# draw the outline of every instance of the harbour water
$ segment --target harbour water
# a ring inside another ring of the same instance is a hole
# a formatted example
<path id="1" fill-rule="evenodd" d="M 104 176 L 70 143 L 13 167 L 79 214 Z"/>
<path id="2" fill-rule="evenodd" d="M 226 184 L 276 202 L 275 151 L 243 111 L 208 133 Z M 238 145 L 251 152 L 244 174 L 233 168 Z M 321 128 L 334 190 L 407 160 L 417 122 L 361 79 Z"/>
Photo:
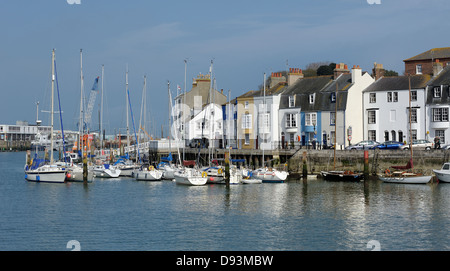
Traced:
<path id="1" fill-rule="evenodd" d="M 375 180 L 358 183 L 328 182 L 321 180 L 293 180 L 280 184 L 269 184 L 235 185 L 228 188 L 224 185 L 210 185 L 195 187 L 176 185 L 173 181 L 150 182 L 139 182 L 130 178 L 112 179 L 96 179 L 86 186 L 81 183 L 49 184 L 27 182 L 24 177 L 25 152 L 0 153 L 0 251 L 69 251 L 68 242 L 74 239 L 82 251 L 292 251 L 366 251 L 372 249 L 371 243 L 383 251 L 398 250 L 450 250 L 450 235 L 447 226 L 450 222 L 450 185 L 446 183 L 423 185 L 388 184 Z"/>

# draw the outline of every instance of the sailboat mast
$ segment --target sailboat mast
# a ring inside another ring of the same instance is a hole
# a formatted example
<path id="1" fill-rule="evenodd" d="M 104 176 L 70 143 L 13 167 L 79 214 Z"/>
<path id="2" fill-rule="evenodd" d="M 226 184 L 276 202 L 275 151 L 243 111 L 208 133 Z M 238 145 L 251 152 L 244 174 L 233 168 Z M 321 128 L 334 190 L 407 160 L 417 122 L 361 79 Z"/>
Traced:
<path id="1" fill-rule="evenodd" d="M 185 64 L 185 72 L 184 77 L 185 75 L 184 81 L 184 85 L 183 108 L 183 119 L 182 117 L 183 124 L 182 128 L 183 152 L 183 162 L 185 159 L 185 130 L 186 118 L 184 114 L 185 110 L 186 102 L 186 82 L 187 64 L 187 59 L 184 60 Z"/>
<path id="2" fill-rule="evenodd" d="M 127 140 L 127 147 L 128 149 L 130 144 L 129 139 L 129 113 L 128 94 L 128 67 L 127 65 L 126 74 L 126 100 L 125 98 L 126 104 L 126 122 Z"/>
<path id="3" fill-rule="evenodd" d="M 263 118 L 265 118 L 265 112 L 266 114 L 265 105 L 265 99 L 266 83 L 266 73 L 264 73 L 263 86 L 263 114 Z M 264 148 L 263 146 L 262 151 L 262 164 L 264 168 L 265 164 L 264 149 Z M 264 123 L 264 120 L 261 122 Z M 264 132 L 263 135 L 264 136 L 265 136 Z"/>
<path id="4" fill-rule="evenodd" d="M 413 158 L 412 139 L 412 135 L 411 120 L 411 85 L 410 74 L 408 75 L 409 91 L 409 134 L 410 140 L 409 138 L 410 150 L 410 155 L 411 161 Z M 411 162 L 411 166 L 413 165 Z"/>
<path id="5" fill-rule="evenodd" d="M 103 148 L 103 113 L 103 102 L 104 84 L 104 65 L 102 65 L 102 83 L 101 90 L 102 88 L 100 111 L 100 144 L 101 142 L 100 146 L 102 150 Z"/>
<path id="6" fill-rule="evenodd" d="M 209 162 L 209 166 L 211 166 L 212 156 L 212 149 L 214 141 L 213 140 L 213 136 L 212 125 L 213 121 L 211 121 L 212 114 L 209 114 L 209 144 L 208 148 Z M 210 77 L 210 81 L 209 100 L 209 109 L 211 113 L 212 107 L 212 103 L 211 98 L 212 100 L 213 82 L 213 77 L 212 73 L 213 69 L 213 60 L 211 60 L 210 70 L 209 71 Z M 207 109 L 206 111 L 205 109 L 205 115 L 206 113 Z"/>
<path id="7" fill-rule="evenodd" d="M 84 114 L 83 109 L 83 92 L 84 86 L 83 79 L 83 67 L 82 62 L 83 64 L 82 57 L 82 49 L 80 49 L 80 80 L 81 84 L 80 97 L 80 111 L 79 130 L 79 147 L 81 151 L 82 157 L 83 159 L 84 157 L 84 148 L 83 144 L 84 126 L 84 122 L 83 118 Z"/>
<path id="8" fill-rule="evenodd" d="M 336 167 L 336 147 L 337 131 L 336 126 L 337 128 L 337 113 L 338 95 L 338 86 L 337 77 L 336 80 L 336 84 L 335 101 L 335 117 L 334 134 L 334 163 L 333 167 L 334 171 Z"/>
<path id="9" fill-rule="evenodd" d="M 170 87 L 170 83 L 168 80 L 168 128 L 169 146 L 169 155 L 171 152 L 171 98 Z"/>
<path id="10" fill-rule="evenodd" d="M 54 121 L 54 91 L 55 71 L 55 51 L 53 48 L 52 55 L 52 74 L 51 93 L 51 135 L 50 152 L 51 156 L 50 157 L 50 164 L 53 164 L 54 162 L 53 151 L 53 141 Z"/>

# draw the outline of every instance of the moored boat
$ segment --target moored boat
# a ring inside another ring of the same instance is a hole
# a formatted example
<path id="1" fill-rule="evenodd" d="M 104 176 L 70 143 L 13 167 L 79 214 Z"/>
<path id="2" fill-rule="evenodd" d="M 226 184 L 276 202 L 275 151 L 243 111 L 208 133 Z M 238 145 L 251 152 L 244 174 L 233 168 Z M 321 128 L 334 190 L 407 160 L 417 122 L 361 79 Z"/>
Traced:
<path id="1" fill-rule="evenodd" d="M 144 166 L 139 169 L 134 171 L 133 171 L 132 175 L 136 180 L 141 181 L 160 181 L 163 175 L 163 171 L 158 169 L 156 169 L 152 166 Z"/>
<path id="2" fill-rule="evenodd" d="M 103 164 L 101 165 L 96 165 L 92 170 L 95 177 L 106 178 L 118 178 L 120 175 L 120 170 L 115 168 L 114 166 L 107 164 Z"/>
<path id="3" fill-rule="evenodd" d="M 434 169 L 433 171 L 435 175 L 437 180 L 440 182 L 450 182 L 450 162 L 445 162 L 441 168 L 442 169 L 436 170 Z"/>
<path id="4" fill-rule="evenodd" d="M 356 173 L 351 171 L 343 171 L 333 170 L 331 171 L 322 171 L 321 174 L 324 179 L 328 181 L 350 181 L 357 182 L 363 180 L 364 175 L 360 173 Z"/>
<path id="5" fill-rule="evenodd" d="M 426 184 L 430 182 L 433 176 L 429 175 L 425 175 L 417 173 L 409 172 L 396 171 L 391 173 L 390 173 L 379 176 L 379 179 L 387 183 L 393 183 L 414 184 Z"/>
<path id="6" fill-rule="evenodd" d="M 183 169 L 175 172 L 174 175 L 175 180 L 176 184 L 186 185 L 197 186 L 201 185 L 205 185 L 207 181 L 207 178 L 206 173 L 194 168 L 185 168 Z"/>
<path id="7" fill-rule="evenodd" d="M 284 182 L 287 178 L 288 174 L 288 172 L 284 171 L 280 171 L 273 168 L 270 168 L 266 167 L 264 168 L 260 168 L 253 171 L 252 174 L 253 178 L 262 180 L 263 183 L 280 183 Z"/>

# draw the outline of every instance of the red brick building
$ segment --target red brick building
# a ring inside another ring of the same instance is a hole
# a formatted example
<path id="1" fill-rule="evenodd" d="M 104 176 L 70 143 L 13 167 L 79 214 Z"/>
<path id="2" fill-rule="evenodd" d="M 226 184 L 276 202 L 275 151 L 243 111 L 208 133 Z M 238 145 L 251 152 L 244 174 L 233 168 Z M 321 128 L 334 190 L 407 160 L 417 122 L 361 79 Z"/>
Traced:
<path id="1" fill-rule="evenodd" d="M 405 66 L 405 74 L 409 74 L 413 75 L 420 74 L 426 74 L 433 75 L 433 63 L 437 62 L 442 64 L 442 66 L 450 65 L 450 47 L 445 47 L 443 48 L 434 48 L 413 57 L 404 60 Z"/>

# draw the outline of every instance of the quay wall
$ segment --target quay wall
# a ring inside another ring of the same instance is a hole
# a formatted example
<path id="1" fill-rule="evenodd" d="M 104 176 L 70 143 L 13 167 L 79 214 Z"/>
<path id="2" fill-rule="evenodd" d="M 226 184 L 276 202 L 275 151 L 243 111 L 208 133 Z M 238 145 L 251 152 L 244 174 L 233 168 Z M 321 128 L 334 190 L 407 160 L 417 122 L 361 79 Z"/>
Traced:
<path id="1" fill-rule="evenodd" d="M 300 151 L 289 159 L 289 171 L 292 173 L 301 173 L 303 166 L 303 157 L 305 156 L 308 173 L 316 174 L 323 170 L 341 170 L 364 171 L 364 150 L 336 150 L 336 159 L 334 159 L 334 150 L 310 150 Z M 372 174 L 381 173 L 393 166 L 405 166 L 410 159 L 410 151 L 406 150 L 368 150 L 369 158 L 369 172 Z M 450 161 L 450 150 L 414 150 L 413 155 L 414 170 L 431 173 L 431 169 L 440 169 L 444 162 Z"/>

